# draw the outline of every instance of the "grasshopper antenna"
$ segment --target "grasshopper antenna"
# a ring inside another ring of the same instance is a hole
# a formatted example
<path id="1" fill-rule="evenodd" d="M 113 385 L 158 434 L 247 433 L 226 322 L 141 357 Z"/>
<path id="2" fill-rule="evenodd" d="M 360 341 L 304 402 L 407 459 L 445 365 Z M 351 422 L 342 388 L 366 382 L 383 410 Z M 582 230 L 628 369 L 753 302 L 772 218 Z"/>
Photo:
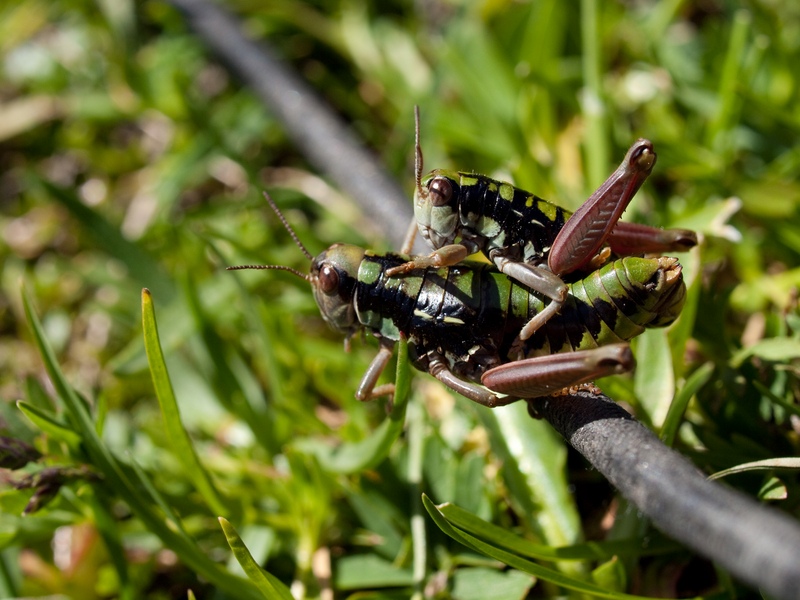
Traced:
<path id="1" fill-rule="evenodd" d="M 420 119 L 419 106 L 415 105 L 414 109 L 415 123 L 415 179 L 416 189 L 422 194 L 421 183 L 423 164 L 423 158 L 420 140 Z"/>
<path id="2" fill-rule="evenodd" d="M 314 258 L 302 243 L 299 238 L 277 206 L 269 194 L 265 191 L 263 195 L 277 216 L 296 244 L 307 258 L 312 262 Z M 226 270 L 243 270 L 247 269 L 262 270 L 281 270 L 290 272 L 309 282 L 312 281 L 310 276 L 290 267 L 282 265 L 239 265 L 235 266 L 227 267 Z"/>
<path id="3" fill-rule="evenodd" d="M 312 262 L 314 258 L 302 243 L 294 231 L 269 194 L 265 190 L 263 194 L 265 198 L 298 247 L 299 247 L 305 256 Z"/>
<path id="4" fill-rule="evenodd" d="M 225 268 L 230 271 L 251 269 L 256 270 L 281 270 L 290 272 L 307 281 L 311 282 L 310 276 L 290 267 L 282 265 L 238 265 Z"/>

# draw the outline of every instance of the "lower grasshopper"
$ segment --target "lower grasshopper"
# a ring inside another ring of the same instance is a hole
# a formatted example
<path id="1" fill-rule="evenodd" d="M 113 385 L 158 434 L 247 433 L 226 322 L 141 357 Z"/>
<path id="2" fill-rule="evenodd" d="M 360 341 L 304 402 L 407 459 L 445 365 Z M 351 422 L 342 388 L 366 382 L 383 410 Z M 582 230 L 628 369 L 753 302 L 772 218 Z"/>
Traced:
<path id="1" fill-rule="evenodd" d="M 360 331 L 369 331 L 380 341 L 380 349 L 361 380 L 355 397 L 364 401 L 392 392 L 393 387 L 376 385 L 392 354 L 394 345 L 402 336 L 408 340 L 410 355 L 415 367 L 436 377 L 453 390 L 489 408 L 521 399 L 542 396 L 607 375 L 631 370 L 634 362 L 627 342 L 648 327 L 668 326 L 678 315 L 685 299 L 685 287 L 677 259 L 664 257 L 655 259 L 627 257 L 611 262 L 567 286 L 569 292 L 558 313 L 526 340 L 519 340 L 519 328 L 546 307 L 542 298 L 487 264 L 467 262 L 440 268 L 430 267 L 406 270 L 402 276 L 386 275 L 413 259 L 406 254 L 377 254 L 348 244 L 336 244 L 312 258 L 267 194 L 268 201 L 312 265 L 309 276 L 288 267 L 272 265 L 245 265 L 228 269 L 279 269 L 291 271 L 309 282 L 324 320 L 349 339 Z"/>
<path id="2" fill-rule="evenodd" d="M 455 265 L 476 252 L 482 251 L 499 270 L 549 299 L 549 304 L 536 314 L 521 328 L 520 337 L 524 341 L 561 309 L 568 295 L 568 287 L 563 278 L 573 273 L 593 268 L 609 259 L 610 255 L 627 256 L 683 251 L 697 244 L 695 232 L 680 229 L 664 230 L 637 224 L 620 222 L 619 218 L 654 166 L 657 157 L 649 140 L 639 139 L 630 148 L 621 164 L 574 214 L 569 211 L 510 184 L 477 174 L 440 169 L 422 177 L 422 156 L 419 137 L 419 109 L 415 113 L 416 143 L 414 212 L 419 231 L 435 250 L 430 255 L 418 257 L 388 271 L 389 277 L 420 268 Z M 609 247 L 599 254 L 606 243 Z"/>

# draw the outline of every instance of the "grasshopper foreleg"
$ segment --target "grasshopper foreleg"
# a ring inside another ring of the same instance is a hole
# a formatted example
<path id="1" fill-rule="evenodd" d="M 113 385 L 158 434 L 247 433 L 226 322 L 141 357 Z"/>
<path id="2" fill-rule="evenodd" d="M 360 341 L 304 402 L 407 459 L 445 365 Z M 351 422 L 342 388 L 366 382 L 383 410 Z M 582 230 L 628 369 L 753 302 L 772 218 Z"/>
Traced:
<path id="1" fill-rule="evenodd" d="M 593 349 L 543 356 L 511 362 L 489 370 L 481 378 L 481 383 L 492 391 L 518 398 L 532 398 L 549 395 L 560 390 L 606 376 L 631 371 L 634 365 L 634 360 L 628 344 L 614 344 Z"/>
<path id="2" fill-rule="evenodd" d="M 386 384 L 376 387 L 377 382 L 392 356 L 394 343 L 387 343 L 382 341 L 380 349 L 366 370 L 362 378 L 355 395 L 359 401 L 368 401 L 386 395 L 392 396 L 395 388 L 394 384 Z"/>
<path id="3" fill-rule="evenodd" d="M 467 247 L 461 244 L 450 244 L 436 250 L 426 256 L 418 256 L 407 262 L 392 268 L 386 270 L 386 276 L 390 277 L 408 272 L 416 269 L 420 269 L 432 267 L 439 268 L 456 265 L 472 253 Z"/>

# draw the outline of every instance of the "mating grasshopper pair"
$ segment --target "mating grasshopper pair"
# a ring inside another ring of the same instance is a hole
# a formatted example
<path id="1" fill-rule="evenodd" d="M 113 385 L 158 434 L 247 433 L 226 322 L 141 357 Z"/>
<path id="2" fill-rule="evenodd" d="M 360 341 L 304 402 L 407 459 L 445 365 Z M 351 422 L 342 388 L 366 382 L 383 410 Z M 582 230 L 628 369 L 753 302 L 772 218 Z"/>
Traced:
<path id="1" fill-rule="evenodd" d="M 616 222 L 656 162 L 651 143 L 645 140 L 636 141 L 615 173 L 574 214 L 513 186 L 479 175 L 439 170 L 423 178 L 417 114 L 415 214 L 421 235 L 435 248 L 432 255 L 412 258 L 405 254 L 376 254 L 355 246 L 336 243 L 314 259 L 301 244 L 268 195 L 268 201 L 312 264 L 310 276 L 282 266 L 245 266 L 232 268 L 275 268 L 289 270 L 310 282 L 324 320 L 349 337 L 368 329 L 380 340 L 380 350 L 364 375 L 355 396 L 363 401 L 392 392 L 392 385 L 377 386 L 378 379 L 388 363 L 396 341 L 405 336 L 414 365 L 466 397 L 490 408 L 524 398 L 538 397 L 603 376 L 632 370 L 633 359 L 627 342 L 648 327 L 666 326 L 677 318 L 686 295 L 680 266 L 675 258 L 639 258 L 631 255 L 686 250 L 697 243 L 693 231 L 664 230 Z M 495 265 L 462 261 L 467 255 L 482 250 Z"/>

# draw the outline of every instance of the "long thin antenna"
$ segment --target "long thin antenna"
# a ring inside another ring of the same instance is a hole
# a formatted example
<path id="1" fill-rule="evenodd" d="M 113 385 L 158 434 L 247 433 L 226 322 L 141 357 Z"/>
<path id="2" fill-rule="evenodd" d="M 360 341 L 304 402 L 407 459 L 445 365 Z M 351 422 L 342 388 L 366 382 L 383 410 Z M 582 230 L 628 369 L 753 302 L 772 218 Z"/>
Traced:
<path id="1" fill-rule="evenodd" d="M 415 181 L 417 190 L 421 192 L 421 183 L 423 164 L 423 157 L 421 149 L 420 136 L 420 119 L 419 106 L 415 105 L 414 109 L 415 123 Z"/>
<path id="2" fill-rule="evenodd" d="M 284 216 L 268 193 L 264 190 L 263 194 L 266 199 L 296 244 L 311 262 L 314 258 L 302 243 Z"/>
<path id="3" fill-rule="evenodd" d="M 250 269 L 257 270 L 281 270 L 290 272 L 307 281 L 311 282 L 311 278 L 310 276 L 290 267 L 281 265 L 240 265 L 236 266 L 230 266 L 225 269 L 230 271 Z"/>
<path id="4" fill-rule="evenodd" d="M 296 244 L 308 259 L 313 262 L 314 258 L 301 242 L 296 234 L 269 194 L 265 190 L 263 194 L 269 204 L 277 216 Z M 282 265 L 239 265 L 227 267 L 226 270 L 243 270 L 247 269 L 260 270 L 280 270 L 287 271 L 309 282 L 313 283 L 310 275 L 302 273 L 294 268 Z"/>

